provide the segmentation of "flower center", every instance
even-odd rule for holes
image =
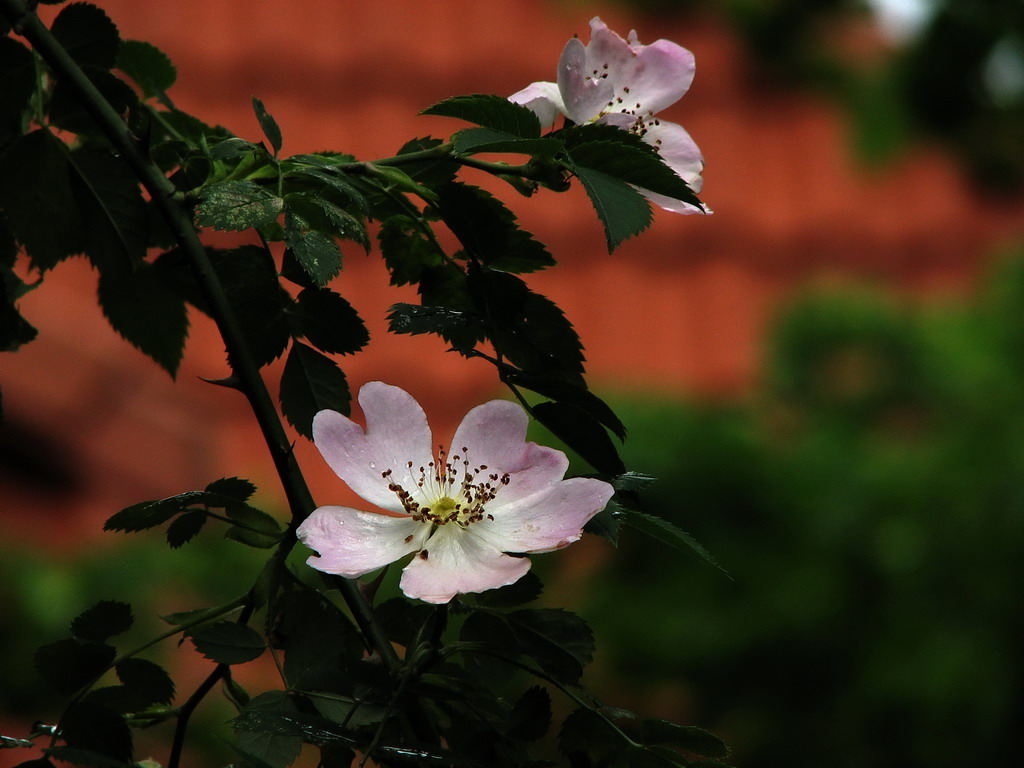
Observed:
[[[463,447],[460,454],[453,455],[449,458],[444,446],[439,446],[436,460],[418,468],[418,474],[411,489],[406,489],[394,480],[392,468],[385,471],[381,475],[388,483],[388,489],[395,493],[406,512],[415,520],[440,526],[452,523],[462,528],[485,518],[493,520],[493,516],[485,511],[485,506],[495,498],[500,488],[510,482],[510,474],[485,473],[488,467],[482,464],[472,469],[468,456],[468,449]],[[407,469],[414,470],[413,462],[407,462]]]

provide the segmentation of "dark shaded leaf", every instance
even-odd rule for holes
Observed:
[[[651,223],[653,216],[649,203],[642,195],[623,181],[597,170],[578,166],[573,170],[585,189],[605,230],[606,242],[610,253],[623,241],[644,231]]]
[[[567,402],[545,402],[534,406],[531,410],[536,419],[569,447],[600,472],[607,474],[620,474],[625,471],[625,467],[610,437],[603,426],[587,412]]]
[[[37,336],[37,330],[24,319],[14,305],[14,299],[7,285],[18,279],[12,271],[2,270],[0,277],[0,351],[15,351],[22,345],[31,341]]]
[[[519,273],[536,271],[554,265],[555,261],[546,248],[529,233],[518,226],[515,216],[495,197],[478,188],[458,183],[451,183],[439,188],[438,209],[445,223],[459,239],[468,254],[493,269]]]
[[[391,285],[402,285],[419,282],[425,270],[442,265],[445,255],[431,234],[410,217],[405,215],[397,215],[387,218],[382,222],[378,236],[381,252],[391,275]]]
[[[29,740],[19,738],[0,735],[0,749],[9,748],[33,748],[36,746],[34,742]]]
[[[492,685],[498,686],[508,681],[519,669],[512,663],[520,654],[520,649],[512,632],[503,615],[489,611],[479,610],[471,613],[462,624],[459,637],[461,641],[478,644],[481,650],[486,652],[467,652],[463,658],[463,663],[467,671],[478,679],[487,681]]]
[[[206,491],[242,503],[246,502],[256,490],[256,486],[252,482],[242,478],[234,477],[217,479],[206,486]]]
[[[139,705],[137,710],[153,704],[170,704],[174,697],[175,685],[166,671],[160,666],[147,660],[136,658],[126,658],[117,663],[115,670],[119,679]]]
[[[446,182],[454,180],[459,166],[448,158],[432,158],[417,162],[408,162],[402,165],[408,175],[418,182],[433,188]],[[397,155],[404,155],[431,149],[438,147],[443,143],[440,139],[429,137],[420,137],[407,142],[398,150]]]
[[[280,541],[282,533],[279,523],[270,515],[247,505],[235,505],[227,507],[226,512],[228,517],[235,521],[238,525],[233,526],[225,533],[226,537],[257,548],[270,548]]]
[[[533,658],[543,670],[554,677],[567,682],[577,682],[582,675],[583,667],[592,659],[594,647],[593,636],[590,628],[584,620],[572,613],[559,609],[524,609],[504,615],[523,653]]]
[[[282,137],[280,129],[274,117],[266,110],[263,101],[253,95],[252,100],[253,108],[261,129],[271,145],[275,155],[280,151],[282,144]]]
[[[133,618],[130,604],[117,601],[104,600],[97,603],[79,615],[71,622],[70,629],[72,634],[81,641],[101,643],[113,636],[124,633],[130,629],[133,623]]]
[[[284,673],[293,688],[308,690],[334,690],[336,685],[345,686],[343,668],[348,661],[361,659],[363,652],[363,643],[355,628],[343,613],[313,590],[301,584],[290,583],[287,595],[280,603],[281,609],[274,631],[275,645],[284,651]]]
[[[446,336],[457,329],[477,326],[481,320],[475,314],[442,306],[420,306],[409,304],[396,304],[391,307],[388,315],[389,329],[392,333],[406,333],[412,335],[430,333]]]
[[[102,273],[121,272],[127,273],[142,265],[149,239],[149,212],[140,191],[138,180],[125,161],[110,151],[84,147],[73,151],[69,154],[73,188],[89,235],[88,253],[93,263]]]
[[[501,380],[509,384],[526,388],[556,401],[564,401],[586,412],[610,430],[621,440],[625,439],[627,432],[625,427],[611,408],[601,399],[588,390],[584,385],[576,384],[541,374],[524,371],[503,364],[498,370]]]
[[[319,410],[328,409],[335,410],[347,415],[350,411],[351,397],[345,375],[332,360],[296,340],[293,345],[282,375],[280,393],[282,411],[289,422],[302,435],[311,438],[312,419]]]
[[[91,751],[122,762],[131,762],[133,747],[131,730],[120,714],[103,706],[84,702],[74,704],[66,710],[59,724],[61,736],[68,747]]]
[[[644,721],[641,726],[641,734],[643,741],[647,744],[669,744],[701,756],[715,758],[727,757],[730,751],[727,745],[717,737],[705,730],[692,726],[685,726],[661,719],[650,719]]]
[[[24,113],[28,106],[35,87],[35,73],[32,54],[24,45],[10,37],[0,37],[0,72],[4,73],[0,81],[0,147],[22,134]]]
[[[160,500],[141,502],[124,509],[110,517],[104,524],[104,530],[111,531],[137,532],[151,528],[161,524],[166,521],[193,502],[199,503],[205,497],[197,492],[191,492]]]
[[[666,165],[656,150],[642,141],[638,144],[625,143],[622,138],[632,135],[624,131],[618,131],[610,136],[615,140],[584,143],[568,150],[574,166],[598,171],[644,189],[689,203],[697,207],[701,206],[699,199],[685,181]]]
[[[205,657],[219,663],[230,664],[241,664],[255,659],[262,655],[266,647],[264,639],[252,628],[236,622],[221,621],[203,627],[191,634],[191,639],[197,650]]]
[[[196,210],[196,220],[198,224],[220,230],[237,231],[264,226],[273,223],[284,208],[284,200],[265,188],[249,180],[229,180],[210,185],[203,191],[201,201]]]
[[[51,31],[53,35],[80,66],[93,66],[109,69],[115,66],[120,44],[120,37],[116,26],[99,7],[84,2],[77,2],[64,7],[51,24]]]
[[[475,94],[448,98],[425,109],[420,114],[453,117],[522,138],[536,138],[540,136],[541,128],[539,120],[533,112],[522,105],[514,104],[501,96],[486,94]]]
[[[258,246],[243,246],[232,250],[211,252],[210,257],[230,304],[238,319],[249,350],[258,366],[266,365],[281,355],[287,347],[290,337],[285,309],[291,299],[280,285],[273,257],[266,249]],[[199,306],[204,312],[206,307]]]
[[[272,691],[260,695],[252,699],[240,715],[232,721],[236,734],[236,742],[238,749],[247,755],[253,756],[264,764],[273,768],[284,768],[293,762],[301,750],[303,741],[302,736],[294,733],[276,733],[267,727],[271,722],[275,714],[281,716],[298,716],[298,711],[286,693],[279,691]],[[259,725],[257,730],[248,730],[245,726],[250,723],[252,718],[256,718]]]
[[[579,708],[566,717],[560,730],[558,739],[560,750],[569,757],[572,765],[611,764],[610,756],[625,747],[620,737],[609,723],[592,709]],[[586,756],[586,762],[579,760],[578,755]]]
[[[294,257],[317,286],[323,286],[337,275],[341,269],[342,257],[341,251],[333,238],[319,231],[312,229],[306,220],[289,211],[285,217],[285,242]]]
[[[104,644],[78,641],[72,638],[68,638],[40,647],[36,652],[33,660],[35,668],[47,683],[60,693],[69,694],[90,683],[103,673],[115,658],[116,652],[114,648]]]
[[[185,513],[177,517],[168,527],[166,533],[166,539],[169,546],[176,549],[193,539],[202,530],[208,515],[202,511],[194,511]]]
[[[472,154],[486,152],[514,153],[545,156],[552,156],[564,150],[564,144],[560,139],[550,137],[538,138],[521,138],[512,134],[487,128],[468,128],[453,134],[452,143],[457,154]]]
[[[539,577],[533,571],[529,571],[521,578],[512,584],[480,593],[475,596],[476,601],[479,605],[498,608],[518,606],[532,601],[539,597],[543,590],[543,585]]]
[[[104,132],[86,107],[77,89],[68,81],[58,80],[48,103],[48,116],[51,125],[73,133],[99,138],[104,136]],[[95,67],[86,67],[82,70],[115,112],[124,117],[138,105],[138,97],[130,85],[107,70]]]
[[[43,753],[58,761],[61,765],[68,764],[79,766],[86,766],[90,768],[133,768],[128,763],[91,750],[65,746],[59,746],[45,749]],[[53,765],[47,759],[44,765]]]
[[[145,261],[133,272],[121,271],[105,272],[100,275],[98,291],[99,302],[104,314],[114,329],[131,344],[151,358],[174,377],[182,358],[189,325],[185,303],[178,293],[165,283],[161,271]]]
[[[728,573],[707,550],[688,534],[667,520],[633,509],[626,509],[622,518],[626,524],[676,549],[696,557],[713,566],[727,575]]]
[[[49,270],[66,257],[84,251],[87,243],[86,228],[79,211],[78,202],[71,185],[71,170],[67,148],[46,129],[39,129],[17,139],[0,156],[0,208],[12,233],[27,252],[35,269]]]
[[[513,738],[523,741],[534,741],[544,736],[550,727],[552,719],[551,699],[547,691],[539,686],[532,686],[526,690],[513,707],[506,730],[507,734]]]
[[[309,342],[324,352],[338,354],[352,354],[363,348],[369,342],[369,332],[358,314],[345,298],[327,288],[307,288],[300,293],[290,315],[297,335],[305,336]]]
[[[176,80],[177,73],[175,67],[167,55],[154,45],[148,42],[132,40],[123,40],[119,48],[116,63],[117,68],[129,76],[139,87],[146,99],[159,96],[171,88]]]

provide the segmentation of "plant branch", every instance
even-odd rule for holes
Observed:
[[[265,384],[244,340],[241,329],[203,244],[199,240],[190,217],[172,198],[175,191],[171,182],[142,151],[127,126],[64,48],[34,13],[27,10],[24,0],[0,0],[0,9],[16,32],[25,37],[59,77],[74,90],[85,108],[117,150],[121,153],[149,194],[182,250],[189,259],[227,348],[231,368],[256,417],[282,483],[293,516],[289,534],[312,512],[316,505],[295,459],[291,446]],[[397,656],[374,618],[371,606],[359,592],[355,582],[345,581],[340,587],[343,596],[367,641],[390,667],[397,665]],[[289,535],[282,544],[284,556],[294,543],[294,535]]]

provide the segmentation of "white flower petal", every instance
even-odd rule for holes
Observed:
[[[571,120],[577,123],[586,123],[597,117],[613,98],[614,90],[612,83],[608,79],[601,76],[602,72],[597,68],[591,66],[588,61],[587,50],[578,38],[572,38],[566,43],[558,64],[557,77],[558,88],[564,104],[565,112]],[[594,76],[594,68],[598,70],[598,74]]]
[[[583,527],[592,517],[605,508],[614,491],[609,483],[590,478],[572,478],[553,485],[548,491],[488,510],[494,519],[486,518],[470,526],[466,532],[485,541],[500,552],[534,553],[551,551],[565,547],[581,537]]]
[[[355,578],[384,566],[421,547],[430,530],[430,526],[407,517],[395,517],[343,507],[324,506],[315,510],[297,529],[297,536],[302,543],[319,554],[309,557],[307,564],[320,571]]]
[[[405,512],[395,494],[388,489],[388,481],[381,476],[384,471],[393,470],[392,480],[408,489],[415,486],[415,475],[406,467],[411,460],[416,471],[432,459],[432,437],[424,412],[417,402],[402,389],[379,382],[369,382],[361,388],[358,398],[366,419],[366,431],[342,414],[327,410],[319,412],[314,418],[313,431],[314,442],[324,458],[339,477],[364,499],[382,508],[397,512]]]
[[[403,570],[400,587],[407,596],[438,604],[448,603],[458,593],[479,592],[511,584],[521,578],[531,568],[529,559],[510,557],[491,547],[483,540],[469,534],[473,526],[466,530],[450,525],[439,527],[422,550]]]
[[[538,81],[508,97],[509,101],[527,107],[537,115],[541,124],[542,130],[547,130],[553,127],[558,117],[565,113],[565,107],[557,84],[552,82]]]

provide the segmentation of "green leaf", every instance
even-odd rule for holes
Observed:
[[[71,169],[67,147],[46,129],[39,129],[17,139],[0,156],[0,208],[11,231],[28,253],[34,268],[42,271],[50,269],[66,257],[84,251],[87,243],[87,228],[81,217],[77,200],[71,185]]]
[[[258,532],[270,535],[279,536],[282,531],[280,524],[275,518],[267,513],[253,507],[243,504],[239,504],[226,507],[226,513],[229,518],[240,525]]]
[[[543,590],[543,584],[538,576],[532,571],[528,571],[524,576],[512,584],[480,593],[475,596],[477,604],[491,608],[510,607],[518,606],[532,601],[539,597]]]
[[[534,741],[544,736],[550,727],[552,719],[551,699],[547,690],[539,686],[532,686],[526,690],[513,707],[505,731],[508,736],[521,741]]]
[[[425,270],[439,266],[445,261],[445,255],[434,238],[411,217],[403,215],[394,215],[382,221],[378,236],[381,252],[391,276],[391,284],[397,286],[419,282]]]
[[[177,73],[175,67],[167,55],[154,45],[148,42],[132,40],[123,40],[119,49],[116,62],[116,67],[129,76],[139,87],[145,98],[159,97],[171,88],[176,81]]]
[[[208,484],[205,490],[210,493],[226,497],[231,500],[243,503],[247,501],[256,491],[256,486],[250,481],[242,478],[234,477],[229,477],[216,480]]]
[[[132,760],[133,747],[131,730],[121,715],[107,707],[83,702],[71,705],[64,713],[59,724],[61,737],[69,748],[91,751],[117,761],[128,762]]]
[[[453,134],[452,143],[456,153],[460,155],[488,152],[513,153],[550,157],[564,150],[564,142],[556,138],[547,137],[541,138],[521,138],[509,133],[488,128],[468,128]]]
[[[203,627],[191,634],[191,639],[197,650],[205,657],[219,663],[228,664],[242,664],[253,660],[262,655],[266,647],[264,639],[253,629],[245,625],[235,622],[221,621]]]
[[[0,735],[0,749],[11,748],[35,748],[35,742],[25,739]]]
[[[193,539],[202,529],[208,516],[204,511],[194,511],[185,513],[177,517],[168,527],[166,533],[166,539],[169,546],[176,549]]]
[[[279,127],[276,121],[266,109],[263,102],[258,97],[252,96],[252,102],[253,108],[261,129],[273,148],[275,157],[280,150],[282,145],[282,135]]]
[[[102,273],[99,280],[98,295],[100,305],[111,326],[126,340],[156,362],[174,378],[182,358],[189,325],[185,302],[164,280],[160,271],[147,262],[141,262],[134,273],[117,271]]]
[[[210,185],[203,190],[201,201],[196,210],[196,219],[198,224],[220,230],[237,231],[269,225],[275,221],[284,208],[284,200],[265,188],[249,180],[229,180]]]
[[[104,524],[104,530],[111,531],[137,532],[157,526],[165,522],[187,506],[201,494],[193,492],[189,494],[183,494],[160,500],[141,502],[124,509],[110,517]]]
[[[553,265],[555,261],[543,244],[533,238],[531,234],[518,226],[515,216],[498,200],[484,190],[459,183],[451,183],[439,188],[438,209],[445,223],[459,239],[467,253],[492,269],[520,273],[537,271]]]
[[[115,667],[118,678],[139,705],[136,710],[155,704],[168,705],[173,700],[175,689],[174,681],[162,667],[145,659],[127,658],[118,662]]]
[[[126,273],[142,266],[149,239],[149,212],[140,191],[138,180],[125,161],[110,151],[82,146],[69,154],[72,184],[89,236],[88,253],[94,265],[103,273],[121,272]]]
[[[617,131],[614,141],[600,141],[581,144],[568,151],[574,166],[598,171],[646,190],[684,201],[699,207],[701,202],[683,179],[664,163],[657,151],[645,143],[631,146],[621,141],[621,137],[631,135],[624,131]]]
[[[443,116],[457,118],[518,137],[532,139],[540,136],[541,128],[539,120],[533,112],[522,105],[514,104],[501,96],[485,94],[476,94],[448,98],[425,109],[421,114]]]
[[[553,400],[567,402],[586,412],[610,430],[621,440],[625,440],[627,432],[625,427],[611,408],[600,398],[588,390],[585,385],[572,383],[546,375],[523,371],[507,365],[503,365],[498,368],[499,377],[505,382],[519,387],[524,387]]]
[[[58,79],[48,103],[49,124],[69,132],[97,138],[101,142],[106,143],[103,130],[86,107],[76,88],[68,81]],[[107,70],[94,67],[86,67],[83,71],[114,111],[124,117],[138,105],[138,96],[131,86]]]
[[[728,573],[707,550],[688,534],[667,520],[633,509],[625,509],[623,517],[624,522],[634,528],[676,549],[696,557],[713,566],[727,575]]]
[[[534,406],[531,410],[537,420],[600,472],[608,474],[620,474],[625,471],[625,467],[612,441],[602,425],[587,412],[567,402],[545,402]]]
[[[575,683],[581,678],[584,666],[592,659],[594,648],[593,634],[584,620],[572,613],[559,609],[524,609],[504,615],[515,637],[524,654],[532,657],[545,672],[563,681]]]
[[[281,717],[298,716],[298,712],[286,693],[279,691],[271,691],[260,695],[251,700],[239,717],[234,719],[231,724],[235,728],[237,748],[244,754],[253,756],[264,764],[273,768],[286,768],[297,758],[302,747],[302,736],[293,732],[280,733],[280,728],[267,727],[278,723],[271,722],[276,718],[279,724]]]
[[[345,375],[332,360],[296,340],[290,352],[281,378],[280,397],[282,410],[286,418],[299,434],[311,438],[312,421],[315,414],[322,409],[335,410],[348,415],[351,397]]]
[[[0,148],[22,134],[24,114],[28,106],[35,87],[35,74],[32,54],[24,45],[10,37],[0,37],[0,72],[4,73],[0,81]]]
[[[650,224],[653,218],[649,203],[642,195],[626,183],[612,176],[593,169],[578,166],[573,170],[583,185],[604,228],[607,246],[610,254],[623,241],[644,231]]]
[[[645,744],[670,744],[701,756],[713,758],[723,758],[728,756],[730,751],[727,745],[721,740],[706,730],[692,726],[685,726],[661,719],[648,719],[641,724],[641,735]]]
[[[363,348],[369,342],[369,333],[355,309],[340,295],[325,288],[307,288],[300,293],[290,316],[296,333],[307,338],[314,346],[324,352],[338,354],[352,354]]]
[[[79,641],[72,637],[39,647],[33,658],[34,667],[43,679],[59,693],[70,694],[93,681],[106,671],[115,658],[116,650],[111,646],[105,644]]]
[[[285,243],[295,258],[316,285],[323,286],[340,272],[342,260],[341,251],[333,238],[319,231],[313,230],[306,220],[289,211],[285,217]]]
[[[51,33],[80,66],[94,66],[109,70],[115,66],[120,44],[120,37],[116,26],[100,8],[85,2],[77,2],[64,7],[51,24]]]
[[[455,179],[459,166],[448,158],[439,157],[427,159],[417,162],[408,162],[403,164],[403,168],[407,174],[417,182],[433,188]],[[398,150],[397,155],[404,155],[436,148],[444,143],[440,140],[432,137],[420,137],[407,142]]]
[[[341,611],[311,588],[297,583],[289,583],[288,592],[280,602],[280,612],[275,630],[275,645],[284,651],[284,674],[294,688],[308,690],[334,690],[336,686],[344,691],[348,684],[344,668],[353,661],[359,660],[363,653],[362,641],[354,626]]]
[[[473,327],[479,324],[480,319],[476,314],[441,306],[420,306],[401,303],[391,306],[388,317],[390,332],[414,335],[432,333],[445,336],[456,329]]]
[[[71,624],[70,629],[73,635],[81,641],[101,643],[113,636],[124,633],[130,629],[133,623],[133,618],[130,605],[122,602],[105,600],[97,603],[89,608],[74,619]]]

